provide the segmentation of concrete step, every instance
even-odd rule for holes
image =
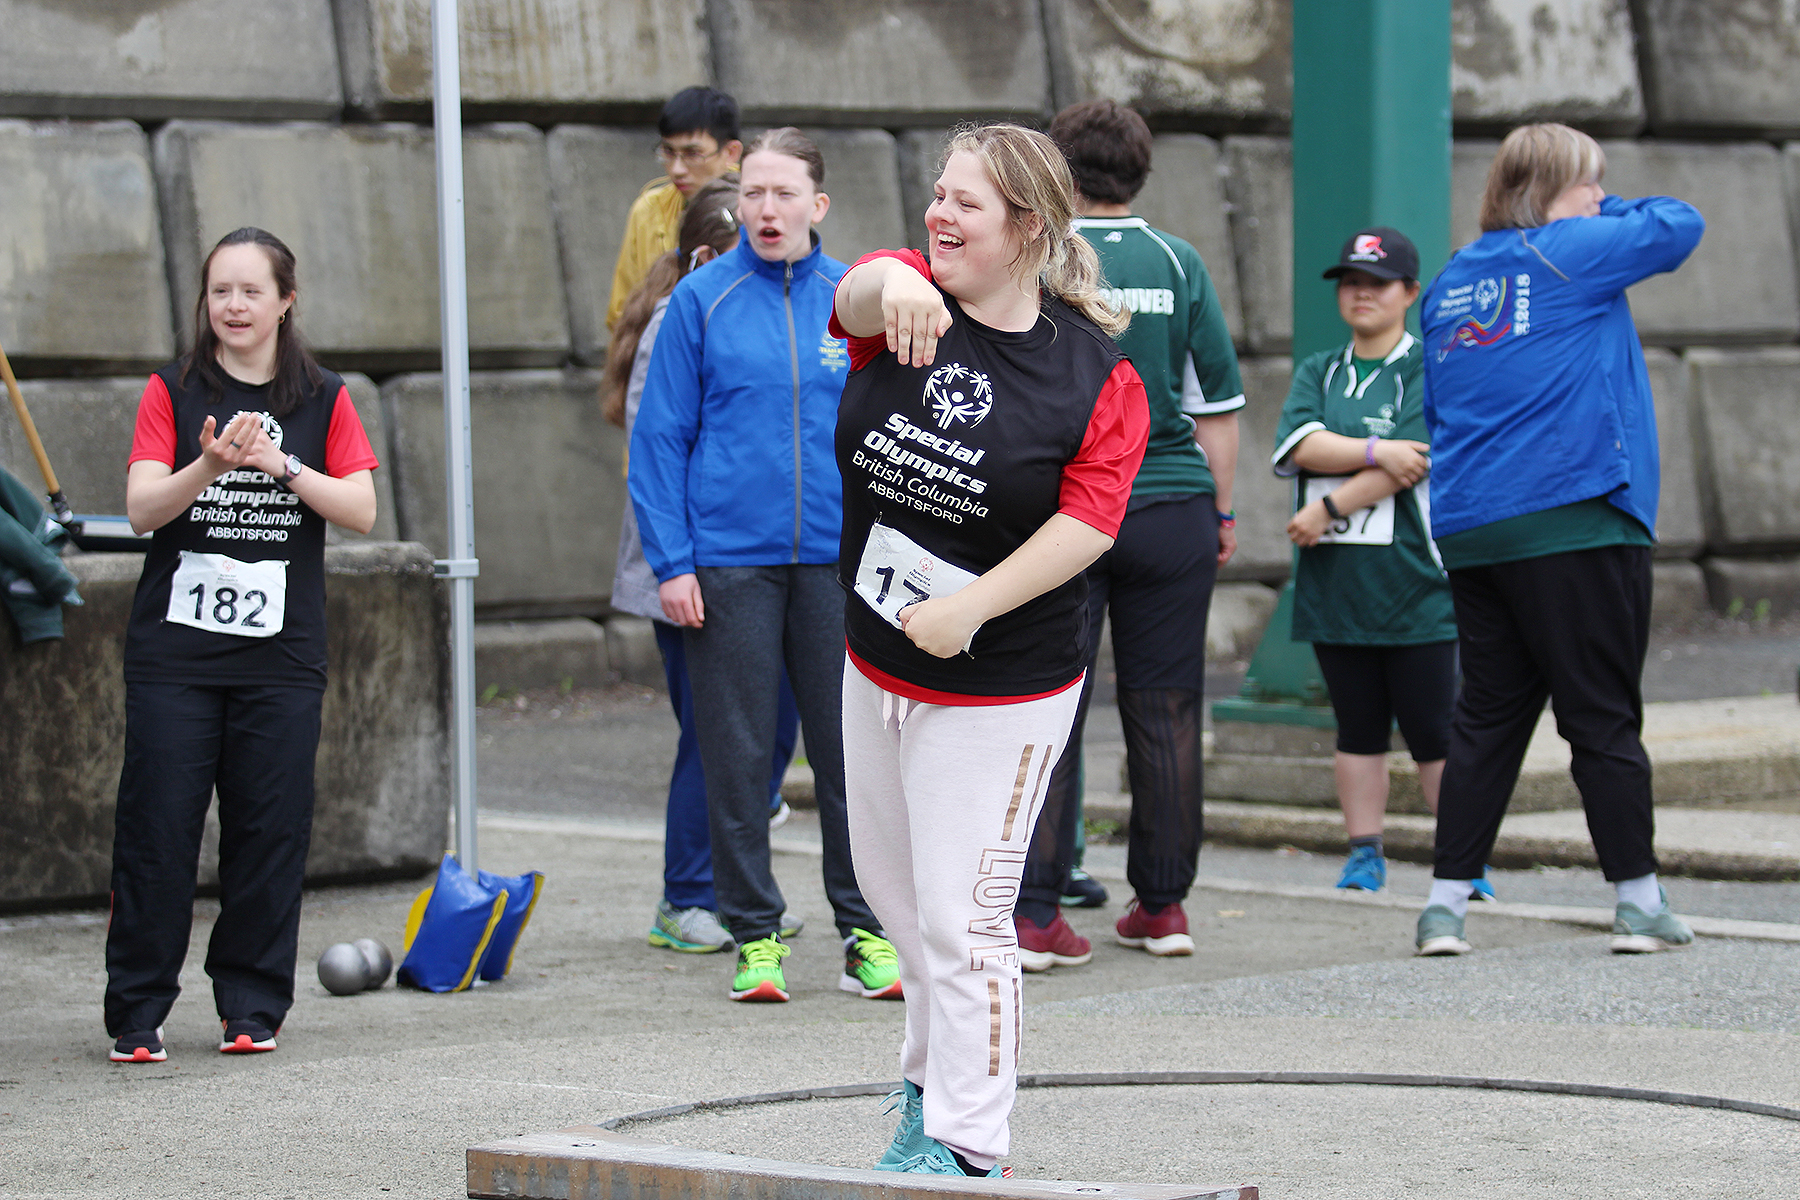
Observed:
[[[1644,741],[1655,769],[1655,788],[1659,804],[1699,808],[1728,807],[1800,811],[1800,709],[1793,696],[1777,695],[1649,704],[1645,706]],[[1221,729],[1207,741],[1206,791],[1209,798],[1310,807],[1336,805],[1331,753],[1332,730],[1295,731],[1280,753],[1246,753],[1238,730]],[[1570,749],[1556,731],[1553,715],[1546,710],[1533,737],[1509,811],[1516,813],[1579,809],[1580,801],[1569,772]],[[1426,814],[1415,768],[1406,753],[1390,754],[1390,812]]]

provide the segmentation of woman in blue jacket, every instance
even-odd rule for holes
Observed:
[[[1683,262],[1699,241],[1705,222],[1694,207],[1668,196],[1624,200],[1603,191],[1604,153],[1591,138],[1563,125],[1542,124],[1517,128],[1503,141],[1489,174],[1481,210],[1482,237],[1455,254],[1424,295],[1425,411],[1433,446],[1432,529],[1452,586],[1463,676],[1441,788],[1432,894],[1418,924],[1418,954],[1466,954],[1463,919],[1473,881],[1481,876],[1546,697],[1573,752],[1572,770],[1603,872],[1618,892],[1612,950],[1649,952],[1692,941],[1690,929],[1669,911],[1655,872],[1651,767],[1641,742],[1641,669],[1647,647],[1660,461],[1651,391],[1624,289]]]
[[[739,247],[687,275],[673,290],[656,340],[630,445],[628,483],[646,559],[656,576],[664,616],[682,628],[706,791],[718,912],[739,948],[732,1000],[787,1001],[781,928],[785,902],[770,870],[768,770],[776,732],[776,680],[784,663],[797,701],[820,812],[824,882],[846,950],[839,987],[873,999],[900,997],[896,958],[856,884],[844,800],[841,712],[845,601],[835,576],[842,516],[841,484],[833,448],[838,402],[850,361],[844,341],[827,332],[835,288],[847,267],[823,254],[812,228],[829,210],[819,149],[795,128],[766,132],[746,153],[740,175]]]

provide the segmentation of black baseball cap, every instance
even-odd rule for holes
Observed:
[[[1390,227],[1376,226],[1356,232],[1344,243],[1338,263],[1323,272],[1323,279],[1337,279],[1349,270],[1360,270],[1383,280],[1417,279],[1419,275],[1419,257],[1415,246],[1405,235]]]

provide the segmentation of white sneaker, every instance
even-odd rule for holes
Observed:
[[[733,939],[713,911],[698,907],[676,910],[665,899],[659,902],[655,921],[647,939],[651,946],[691,953],[710,953],[722,950],[733,944]]]
[[[776,808],[771,811],[769,822],[769,828],[771,832],[780,828],[788,822],[792,815],[792,810],[788,802],[784,798]]]

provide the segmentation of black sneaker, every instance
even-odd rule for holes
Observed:
[[[221,1053],[255,1053],[276,1050],[276,1034],[256,1020],[241,1018],[223,1020],[223,1035],[219,1048]]]
[[[162,1040],[163,1030],[159,1026],[156,1030],[129,1032],[120,1036],[109,1053],[109,1059],[114,1062],[162,1062],[167,1060],[167,1053]]]
[[[1064,907],[1094,908],[1104,906],[1109,898],[1104,886],[1077,868],[1072,870],[1064,894],[1059,897],[1060,905]]]

